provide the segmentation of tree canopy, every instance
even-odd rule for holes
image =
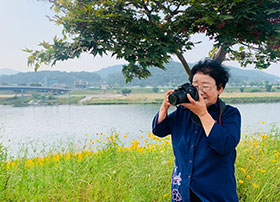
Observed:
[[[150,75],[149,67],[153,66],[164,69],[164,63],[167,63],[173,54],[177,55],[188,73],[190,73],[187,61],[183,58],[183,53],[191,49],[196,45],[189,39],[193,34],[203,33],[213,41],[214,46],[209,55],[220,62],[226,59],[239,61],[242,66],[253,64],[260,69],[269,67],[271,63],[280,61],[280,0],[164,0],[58,0],[49,0],[56,14],[50,18],[59,25],[63,25],[63,39],[55,37],[51,43],[44,41],[39,44],[44,49],[38,50],[24,50],[30,53],[28,60],[28,65],[34,65],[36,70],[43,64],[55,65],[56,62],[79,57],[81,53],[87,52],[95,56],[110,53],[118,59],[125,59],[129,65],[124,65],[122,72],[127,82],[135,77],[146,78]]]

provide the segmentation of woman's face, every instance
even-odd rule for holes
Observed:
[[[200,73],[202,72],[198,72],[193,76],[193,80],[192,84],[196,87],[197,87],[198,91],[203,98],[205,102],[207,107],[217,102],[218,95],[222,94],[223,88],[222,86],[218,91],[215,80],[210,76],[206,74]]]

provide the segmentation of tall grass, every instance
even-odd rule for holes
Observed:
[[[120,139],[130,138],[126,136],[120,137],[116,132],[110,136],[102,134],[95,140],[90,139],[88,149],[77,152],[72,152],[50,153],[46,155],[29,159],[25,157],[13,160],[3,159],[0,168],[0,201],[146,201],[170,201],[170,179],[173,166],[173,157],[170,138],[161,139],[157,138],[150,134],[137,140],[133,139],[127,147]],[[238,155],[236,163],[236,174],[240,201],[280,201],[280,167],[279,158],[280,134],[279,129],[275,128],[265,134],[261,133],[255,134],[253,138],[244,138],[238,147]]]

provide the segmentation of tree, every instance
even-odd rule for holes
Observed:
[[[269,81],[265,81],[265,86],[266,92],[271,92],[272,90],[272,84],[269,84]]]
[[[154,93],[158,93],[159,89],[158,87],[153,87],[152,90]]]
[[[135,77],[146,78],[152,74],[148,69],[151,65],[165,70],[164,63],[168,62],[172,54],[177,55],[189,75],[191,70],[183,56],[184,52],[193,48],[197,44],[189,40],[191,35],[203,32],[215,44],[209,55],[220,63],[226,59],[237,60],[243,67],[253,63],[257,69],[267,68],[273,62],[279,61],[280,57],[280,0],[202,0],[198,1],[188,0],[164,0],[95,0],[49,0],[56,14],[50,19],[63,26],[63,39],[54,38],[53,43],[41,42],[42,50],[24,50],[30,53],[28,60],[28,65],[34,65],[36,70],[43,64],[56,64],[56,62],[79,57],[81,53],[88,52],[94,56],[111,53],[119,59],[126,59],[129,64],[123,66],[122,72],[127,82]]]
[[[126,96],[127,95],[131,93],[132,91],[129,89],[125,89],[127,88],[121,90],[122,94]]]

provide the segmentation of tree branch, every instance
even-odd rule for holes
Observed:
[[[173,16],[179,13],[179,9],[181,6],[181,2],[176,8],[175,10],[171,11],[171,15]]]
[[[226,47],[225,45],[221,45],[215,52],[213,57],[213,61],[214,60],[220,64],[225,60],[225,57],[227,53]]]
[[[177,51],[176,54],[176,55],[183,65],[186,71],[189,76],[190,78],[192,74],[191,75],[191,71],[190,68],[183,55]]]
[[[145,3],[145,2],[146,1],[142,0],[142,5],[145,11],[145,12],[148,17],[150,22],[153,22],[152,15],[152,10],[149,10],[149,9]]]

